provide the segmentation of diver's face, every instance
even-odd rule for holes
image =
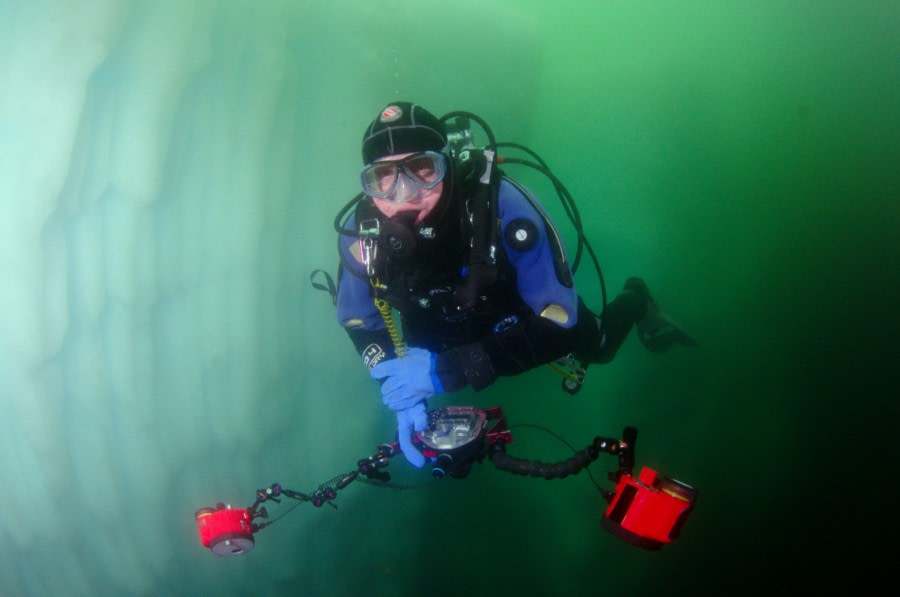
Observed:
[[[415,224],[420,224],[435,207],[439,201],[443,188],[443,181],[430,189],[424,189],[412,182],[405,174],[401,174],[397,181],[397,187],[389,199],[383,199],[372,197],[374,204],[383,215],[390,218],[401,212],[416,212]],[[379,162],[392,161],[400,161],[414,153],[407,153],[391,155],[379,158]]]

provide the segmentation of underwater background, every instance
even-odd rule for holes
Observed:
[[[0,595],[403,595],[735,593],[817,587],[877,590],[878,577],[899,564],[895,513],[898,406],[898,40],[900,3],[888,1],[486,1],[0,0],[0,503]],[[502,405],[511,424],[541,424],[581,449],[597,435],[619,437],[625,424],[638,427],[637,462],[694,486],[700,497],[678,540],[655,554],[627,545],[598,527],[606,503],[585,474],[554,481],[517,477],[477,464],[468,478],[401,492],[354,483],[337,495],[336,509],[305,503],[256,536],[256,549],[236,558],[218,558],[200,545],[193,512],[220,502],[249,507],[257,490],[275,482],[304,493],[349,470],[395,434],[395,422],[336,319],[329,297],[309,284],[313,269],[337,269],[334,215],[357,191],[362,131],[384,104],[396,98],[420,103],[437,115],[467,109],[486,119],[499,140],[520,142],[537,151],[572,192],[613,297],[628,276],[641,275],[664,310],[700,340],[700,347],[652,355],[631,337],[612,364],[590,368],[583,391],[569,397],[548,367],[431,401],[431,405]],[[557,461],[571,454],[556,438],[532,428],[513,429],[515,456]],[[511,164],[505,171],[537,192],[573,251],[575,235],[548,182]],[[586,261],[575,280],[588,304],[599,309],[600,286]],[[398,483],[419,484],[431,478],[397,458],[388,469]],[[603,455],[590,469],[602,485],[616,460]],[[273,519],[293,504],[268,505]]]

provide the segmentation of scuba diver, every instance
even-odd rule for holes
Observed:
[[[468,385],[480,391],[501,376],[511,376],[568,358],[570,363],[609,363],[634,326],[642,343],[651,351],[663,352],[675,344],[696,345],[694,340],[662,312],[639,277],[628,278],[621,293],[596,316],[577,294],[568,260],[556,229],[532,193],[499,171],[495,141],[482,150],[471,144],[469,133],[448,135],[448,124],[416,104],[397,101],[386,106],[365,130],[362,145],[361,193],[348,203],[335,220],[341,261],[336,292],[337,315],[372,377],[380,381],[383,403],[397,413],[399,446],[410,463],[420,468],[426,460],[413,444],[412,435],[428,425],[426,401],[436,394],[453,392]],[[400,324],[393,319],[393,311],[400,313]]]

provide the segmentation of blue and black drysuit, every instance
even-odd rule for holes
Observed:
[[[460,311],[454,301],[454,291],[463,279],[471,236],[465,217],[460,217],[461,201],[454,200],[436,239],[423,241],[412,256],[392,260],[383,250],[375,268],[378,282],[386,286],[381,295],[401,314],[403,338],[409,346],[427,349],[434,355],[432,376],[439,391],[452,392],[470,384],[476,391],[490,385],[499,376],[515,375],[573,353],[584,362],[608,362],[646,307],[633,293],[625,293],[607,306],[605,323],[601,332],[599,321],[577,295],[558,234],[528,191],[509,179],[501,179],[497,195],[497,279],[479,289],[476,306]],[[341,235],[342,266],[338,278],[337,315],[369,370],[383,360],[396,357],[385,322],[373,302],[374,288],[360,259],[356,236]],[[357,222],[378,213],[365,199],[345,227],[356,230]]]

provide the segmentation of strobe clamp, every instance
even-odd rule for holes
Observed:
[[[353,472],[354,479],[361,474],[371,481],[386,482],[390,480],[390,474],[381,470],[388,466],[392,457],[400,453],[399,444],[395,442],[391,444],[383,444],[379,446],[377,453],[367,458],[361,459],[357,462],[357,471]]]

